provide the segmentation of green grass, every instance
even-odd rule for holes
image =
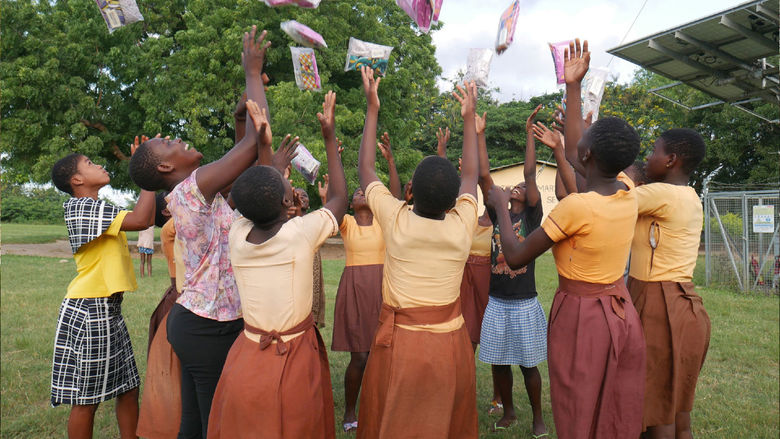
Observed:
[[[779,434],[780,392],[778,370],[780,353],[779,326],[780,302],[777,296],[744,295],[716,289],[701,289],[712,323],[712,336],[709,353],[700,378],[693,416],[694,435],[704,438],[777,438]],[[3,281],[0,305],[0,363],[2,374],[0,378],[0,438],[39,438],[65,437],[65,425],[68,414],[68,407],[49,408],[49,387],[53,338],[58,308],[68,283],[76,272],[72,259],[64,259],[5,255],[0,267]],[[141,374],[145,373],[148,320],[168,282],[164,259],[155,258],[153,278],[138,278],[139,290],[126,295],[123,311],[132,337]],[[492,394],[490,367],[477,361],[477,395],[481,438],[530,438],[531,415],[520,372],[515,368],[514,398],[520,424],[506,433],[492,434],[487,431],[497,417],[488,416],[485,410]],[[549,311],[557,280],[550,253],[542,256],[537,264],[537,284],[544,310]],[[329,352],[338,426],[343,412],[343,372],[349,360],[349,353]],[[113,402],[107,402],[97,412],[95,438],[118,437],[118,431],[113,413]],[[335,293],[344,262],[324,261],[328,316],[332,316]],[[543,398],[544,416],[550,430],[555,431],[550,406],[546,362],[539,367],[543,378]],[[330,344],[332,325],[330,320],[323,333],[326,344]],[[338,438],[353,437],[339,432]]]
[[[0,227],[0,231],[2,234],[2,243],[13,244],[33,244],[48,243],[68,239],[67,230],[66,225],[49,225],[27,224],[3,223]],[[127,239],[130,241],[137,241],[138,231],[127,232]],[[159,242],[160,228],[155,227],[155,240]]]

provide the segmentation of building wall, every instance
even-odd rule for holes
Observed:
[[[554,166],[537,163],[536,167],[537,171],[537,185],[541,194],[544,212],[544,218],[557,205],[558,201],[555,195],[555,187],[556,169]],[[523,168],[522,163],[514,166],[501,168],[490,172],[491,176],[495,184],[503,186],[512,187],[520,182],[524,181]],[[478,190],[478,194],[480,210],[480,214],[484,211],[481,190]]]

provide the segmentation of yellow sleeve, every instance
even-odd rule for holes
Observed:
[[[629,190],[633,190],[636,187],[634,182],[633,181],[625,172],[621,171],[617,176],[616,179],[621,182],[622,182],[627,186]]]
[[[657,183],[652,183],[637,187],[634,191],[636,195],[639,215],[643,215],[662,216],[668,206],[669,197],[673,194],[665,193],[663,184]]]
[[[374,218],[378,220],[379,224],[383,231],[391,229],[390,225],[395,215],[405,203],[405,202],[394,197],[388,189],[379,181],[375,181],[368,185],[365,192],[367,203],[373,214]]]
[[[454,214],[458,216],[465,226],[469,233],[473,234],[476,228],[478,217],[477,199],[472,194],[463,194],[457,198],[454,208],[450,212],[450,214]]]
[[[114,219],[108,229],[103,233],[110,236],[117,236],[121,230],[121,226],[123,222],[125,217],[130,211],[122,210],[118,214]]]
[[[352,225],[352,222],[354,222],[354,218],[350,215],[346,213],[343,217],[341,224],[339,226],[339,230],[342,235],[343,236],[347,234],[349,229]]]
[[[580,194],[571,194],[561,200],[549,214],[547,218],[541,226],[551,240],[557,242],[564,240],[582,231],[587,226],[589,215],[589,207]]]
[[[310,244],[313,249],[319,248],[325,241],[328,237],[332,236],[337,232],[339,228],[335,218],[331,211],[326,208],[322,208],[293,220],[298,222],[300,232]]]

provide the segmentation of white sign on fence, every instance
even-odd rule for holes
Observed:
[[[774,233],[774,205],[755,205],[753,208],[753,233]]]

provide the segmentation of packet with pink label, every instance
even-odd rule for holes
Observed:
[[[267,6],[272,7],[282,6],[289,5],[295,5],[304,8],[317,8],[321,0],[264,0]]]
[[[564,71],[564,50],[569,47],[570,40],[556,43],[548,43],[554,63],[557,84],[561,85],[565,84]]]
[[[504,52],[512,43],[519,14],[519,0],[515,0],[504,12],[501,17],[499,23],[499,27],[495,47],[497,53],[500,54]]]
[[[280,27],[288,36],[296,42],[304,46],[314,48],[327,47],[327,44],[321,35],[307,26],[294,20],[290,20],[281,22]]]
[[[427,33],[430,29],[430,27],[438,22],[438,18],[443,0],[396,0],[396,4],[410,16],[414,20],[418,27],[423,33]]]

